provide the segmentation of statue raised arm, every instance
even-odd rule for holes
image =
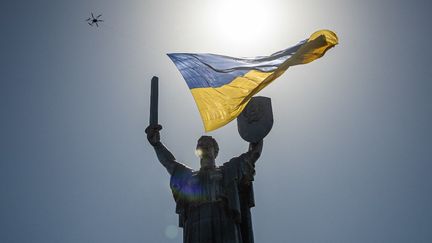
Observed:
[[[160,138],[160,131],[162,128],[162,126],[158,124],[159,125],[149,125],[146,129],[145,131],[147,135],[147,138],[149,142],[153,147],[160,162],[167,170],[170,175],[171,175],[175,172],[174,171],[179,163],[176,160],[172,153],[166,148],[164,144],[161,143]]]
[[[254,143],[256,142],[250,142],[249,145],[249,149],[247,153],[248,154],[250,158],[250,162],[254,164],[259,158],[261,154],[263,147],[263,140],[259,140],[261,141]]]

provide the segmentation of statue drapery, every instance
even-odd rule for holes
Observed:
[[[179,216],[179,226],[183,228],[184,243],[253,243],[253,235],[250,208],[254,206],[254,199],[252,182],[255,174],[254,163],[249,152],[234,158],[217,168],[195,171],[179,163],[171,177],[170,185],[176,204],[176,212]]]

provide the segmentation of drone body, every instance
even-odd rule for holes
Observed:
[[[96,17],[95,17],[93,13],[91,13],[91,17],[90,17],[87,19],[86,20],[89,25],[92,26],[96,25],[96,27],[99,27],[98,23],[103,22],[105,22],[101,19],[98,19],[103,15],[101,14]]]

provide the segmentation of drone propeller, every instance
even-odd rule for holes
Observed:
[[[94,19],[95,18],[92,12],[91,14],[92,18]]]
[[[94,26],[90,23],[87,23],[91,26]]]
[[[98,22],[104,22],[104,20],[98,20]]]
[[[97,19],[103,15],[101,14],[97,16],[96,19]]]
[[[89,18],[84,21],[90,21],[92,19],[90,18]]]
[[[97,22],[95,22],[96,26],[99,27]]]

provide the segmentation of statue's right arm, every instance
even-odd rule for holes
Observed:
[[[171,152],[160,142],[160,132],[158,132],[162,129],[162,125],[150,125],[145,131],[147,134],[147,138],[149,142],[153,147],[160,162],[167,170],[171,176],[174,172],[176,168],[179,163],[175,160],[175,158]]]
[[[175,158],[171,152],[159,141],[153,146],[159,161],[167,170],[170,175],[172,175],[174,172],[176,168],[179,163],[175,160]]]

